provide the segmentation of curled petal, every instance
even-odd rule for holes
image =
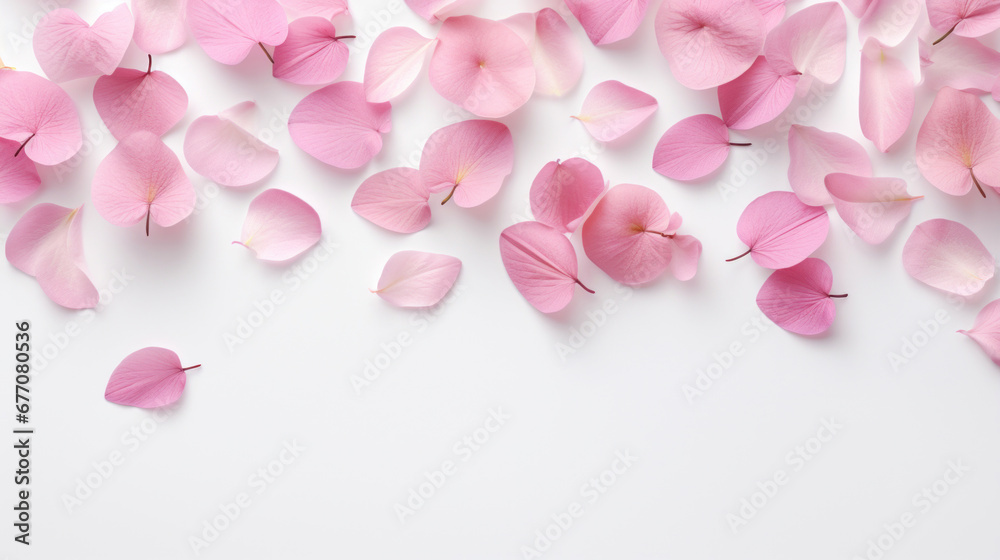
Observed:
[[[814,258],[809,258],[792,267],[774,271],[765,282],[757,296],[757,303],[762,312],[777,325],[790,332],[805,335],[815,335],[823,333],[831,326],[837,312],[831,297],[844,297],[830,295],[833,280],[830,268],[824,261]]]
[[[686,181],[701,178],[714,171],[725,162],[730,150],[729,132],[724,122],[714,115],[702,114],[683,119],[670,128],[660,139],[655,149],[653,159],[653,170],[671,179]]]
[[[609,80],[596,85],[585,98],[580,114],[574,117],[582,122],[590,134],[596,139],[602,142],[611,142],[629,132],[651,117],[658,107],[657,100],[648,94],[614,80]]]
[[[648,0],[564,0],[567,6],[582,26],[593,44],[598,45],[610,44],[630,37],[636,30],[644,18],[647,8]]]
[[[364,181],[354,195],[351,206],[356,213],[375,224],[391,231],[402,233],[413,233],[426,227],[432,217],[428,201],[430,193],[424,184],[420,172],[416,169],[401,167],[379,172]]]
[[[552,313],[565,308],[571,300],[576,285],[584,286],[577,277],[578,265],[576,253],[569,239],[555,229],[539,222],[529,221],[516,224],[505,229],[500,236],[500,252],[506,270],[514,285],[530,304],[543,313]]]
[[[407,308],[416,307],[429,307],[438,304],[453,286],[461,270],[461,261],[453,256],[413,251],[402,251],[393,255],[387,262],[380,277],[377,289],[373,292],[394,306]]]
[[[907,191],[907,186],[905,180],[894,178],[880,178],[864,177],[840,173],[831,173],[825,177],[825,184],[833,200],[838,213],[847,225],[864,241],[871,244],[878,244],[887,239],[898,223],[908,216],[913,202],[923,197],[913,197]]]
[[[495,121],[479,120],[469,120],[450,125],[436,131],[425,144],[420,161],[420,171],[426,188],[430,193],[449,192],[442,205],[453,196],[457,205],[461,207],[475,207],[494,197],[513,168],[514,149],[512,136],[506,125]]]
[[[858,142],[844,135],[797,124],[790,127],[788,135],[788,142],[790,159],[788,173],[788,178],[791,188],[803,203],[813,206],[820,206],[833,203],[823,181],[824,177],[831,173],[842,172],[862,176],[872,176],[872,165],[866,151]]]
[[[120,63],[132,38],[134,26],[134,20],[126,4],[120,4],[111,11],[100,15],[93,25],[89,25],[73,10],[66,8],[58,8],[46,14],[38,23],[33,35],[33,47],[40,66],[47,76],[55,82],[62,82],[84,77],[111,74]]]
[[[242,245],[251,250],[258,259],[273,262],[281,262],[293,259],[317,243],[321,235],[321,223],[318,213],[307,203],[293,194],[277,189],[268,189],[256,197],[250,204],[238,244]]]
[[[967,330],[959,330],[958,332],[966,335],[976,342],[995,364],[1000,365],[1000,300],[994,300],[988,304],[979,312],[971,329]]]
[[[995,265],[993,257],[979,239],[971,230],[960,223],[945,219],[932,219],[918,225],[908,239],[903,249],[903,264],[906,271],[914,278],[928,285],[957,295],[968,296],[978,293],[993,276]]]
[[[373,42],[366,61],[364,76],[365,98],[372,103],[387,102],[401,94],[414,82],[422,67],[426,51],[437,43],[437,39],[429,39],[406,27],[393,27],[380,34]]]
[[[120,140],[138,131],[148,131],[158,136],[162,136],[182,119],[188,107],[188,97],[182,86],[166,73],[159,71],[144,72],[139,70],[119,68],[110,75],[98,77],[93,94],[94,102],[98,112],[111,133]]]
[[[371,103],[366,100],[363,85],[357,82],[338,82],[311,93],[294,108],[289,119],[289,132],[296,145],[320,161],[341,169],[356,169],[368,163],[382,148],[382,135],[391,131],[391,105],[387,103]]]
[[[254,102],[244,102],[218,115],[198,117],[188,128],[184,143],[185,158],[193,170],[221,185],[236,187],[245,186],[261,180],[273,171],[278,161],[278,151],[260,140],[239,123],[244,113],[251,112],[256,108]]]

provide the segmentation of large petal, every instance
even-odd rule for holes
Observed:
[[[686,181],[700,178],[714,171],[725,162],[730,150],[729,132],[724,122],[714,115],[704,114],[686,118],[673,125],[660,139],[655,149],[653,159],[653,170],[671,179]]]
[[[461,270],[461,261],[453,256],[413,251],[402,251],[393,255],[387,262],[380,277],[377,289],[373,292],[393,305],[400,307],[430,307],[440,302],[454,284]]]
[[[768,32],[778,25],[783,19],[786,11],[785,0],[752,0],[757,9],[760,11],[764,19],[765,27]]]
[[[805,335],[816,335],[825,332],[830,326],[835,318],[836,310],[830,294],[833,279],[831,269],[823,260],[810,258],[792,267],[775,271],[765,282],[758,294],[756,301],[762,312],[777,325],[790,332]]]
[[[995,364],[1000,365],[1000,300],[994,300],[988,304],[978,313],[973,327],[968,330],[959,330],[958,332],[966,335],[976,342]]]
[[[295,20],[289,24],[287,38],[283,43],[275,47],[273,54],[274,62],[272,72],[274,77],[298,84],[309,85],[317,85],[333,82],[343,73],[348,61],[349,49],[340,39],[333,24],[327,19],[320,17],[306,17]]]
[[[293,194],[277,189],[267,189],[251,201],[243,226],[239,243],[251,250],[258,259],[273,262],[281,262],[289,260],[299,255],[317,243],[321,236],[321,223],[318,213],[307,203]]]
[[[118,404],[143,408],[154,408],[168,405],[177,401],[182,394],[186,383],[186,371],[199,365],[183,368],[177,354],[167,349],[156,347],[147,347],[128,355],[114,370],[107,384],[105,395],[106,400]]]
[[[881,243],[892,233],[898,223],[909,215],[913,201],[924,198],[911,196],[907,191],[907,186],[905,180],[894,178],[873,178],[840,173],[833,173],[825,176],[825,183],[839,215],[850,228],[864,241],[871,244]]]
[[[916,227],[904,245],[902,258],[905,270],[914,278],[935,288],[962,296],[968,296],[978,293],[993,276],[995,266],[993,257],[975,234],[968,228],[960,223],[945,219],[933,219],[924,222]]]
[[[188,0],[187,11],[187,18],[195,39],[209,57],[223,64],[232,65],[242,62],[253,49],[259,48],[258,43],[275,46],[284,43],[288,33],[288,25],[284,9],[274,0]]]
[[[99,77],[95,84],[93,95],[95,105],[99,114],[113,136],[120,140],[138,131],[148,131],[158,136],[162,136],[183,118],[188,106],[188,97],[183,87],[169,75],[161,71],[147,71],[119,68],[112,75]]]
[[[20,144],[11,140],[0,139],[0,161],[4,162],[0,167],[0,203],[5,204],[20,201],[37,191],[41,184],[41,180],[34,162],[25,156],[16,157],[15,155],[20,148]]]
[[[545,95],[560,96],[572,89],[579,81],[582,75],[584,62],[583,52],[568,25],[558,13],[550,8],[544,8],[534,15],[534,39],[532,43],[532,56],[536,73],[535,92]]]
[[[843,72],[846,58],[846,19],[842,8],[838,2],[826,2],[808,7],[795,13],[778,26],[768,35],[764,50],[764,54],[777,71],[784,74],[798,72],[813,77],[826,84],[831,84],[839,80]]]
[[[580,114],[573,117],[582,122],[589,133],[598,141],[609,142],[616,140],[650,118],[658,106],[656,99],[648,94],[614,80],[610,80],[598,84],[590,91],[584,101]]]
[[[747,206],[737,224],[737,235],[749,248],[745,254],[728,260],[735,260],[749,253],[756,263],[766,268],[779,269],[791,267],[803,261],[824,243],[829,230],[829,217],[824,207],[804,205],[793,192],[773,191],[758,197]]]
[[[365,180],[359,187],[352,200],[351,207],[359,215],[375,224],[391,231],[402,233],[413,233],[426,227],[431,218],[431,211],[428,203],[429,193],[418,170],[404,167],[400,167],[379,172]]]
[[[73,102],[61,87],[33,73],[0,69],[0,137],[14,141],[23,146],[24,155],[42,165],[56,165],[73,157],[82,147],[82,133],[80,120]]]
[[[937,91],[946,86],[976,94],[990,92],[995,78],[1000,74],[1000,52],[986,46],[976,39],[955,36],[937,45],[932,45],[922,39],[918,39],[921,65],[922,85],[932,91]]]
[[[252,184],[264,178],[274,170],[278,161],[278,151],[260,140],[252,133],[238,124],[240,114],[253,111],[256,105],[252,102],[244,102],[218,115],[203,116],[195,120],[188,128],[184,143],[185,158],[193,170],[221,185],[237,187]]]
[[[832,202],[824,183],[824,177],[830,173],[841,172],[862,176],[872,176],[872,165],[867,153],[859,143],[849,137],[836,133],[823,131],[818,128],[795,124],[790,127],[788,135],[789,160],[788,178],[791,188],[803,203],[814,206],[821,206]]]
[[[965,37],[979,37],[1000,28],[1000,1],[996,0],[927,0],[927,9],[931,25],[940,32],[953,32],[957,35]]]
[[[912,76],[904,63],[897,57],[893,51],[883,46],[874,38],[870,38],[865,44],[861,57],[860,95],[859,112],[861,128],[864,135],[873,142],[880,151],[886,152],[908,129],[913,113],[915,101],[915,94]]]
[[[457,205],[461,207],[471,207],[479,205],[494,197],[513,168],[514,150],[512,135],[506,125],[495,121],[479,120],[470,120],[449,125],[436,131],[426,142],[420,159],[420,169],[426,189],[432,193],[451,191],[442,204],[453,196]]]
[[[527,221],[506,228],[500,235],[500,252],[506,270],[514,285],[530,304],[543,313],[552,313],[565,308],[572,299],[575,285],[579,284],[584,289],[592,292],[577,279],[578,265],[576,253],[569,239],[552,227],[539,222]]]
[[[401,94],[410,86],[419,74],[422,67],[426,51],[437,43],[436,39],[429,39],[407,27],[393,27],[380,34],[372,44],[365,64],[364,81],[366,99],[372,103],[387,102]]]
[[[48,13],[39,21],[33,35],[33,47],[40,66],[47,76],[57,82],[105,74],[111,74],[120,63],[132,38],[135,22],[126,4],[120,4],[111,11],[100,15],[92,25],[88,25],[76,12],[67,8],[59,8]]]
[[[648,0],[564,0],[567,6],[581,25],[594,45],[601,45],[613,43],[629,37],[634,33],[644,18],[647,8]]]
[[[747,71],[729,83],[719,86],[718,91],[719,104],[723,120],[729,128],[737,130],[746,130],[771,121],[784,111],[793,99],[799,79],[799,75],[784,75],[776,71],[767,61],[765,57],[760,56]]]
[[[160,54],[178,49],[185,41],[187,33],[185,22],[187,0],[131,0],[132,11],[135,18],[135,25],[133,39],[137,46],[143,51],[149,54]]]
[[[572,158],[562,162],[558,160],[547,163],[536,176],[531,186],[529,195],[531,211],[537,221],[550,226],[563,233],[570,233],[574,231],[586,212],[605,190],[604,179],[599,169],[593,164],[582,158]]]

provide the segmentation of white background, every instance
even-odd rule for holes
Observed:
[[[714,91],[694,92],[677,85],[655,44],[655,1],[639,31],[625,42],[597,49],[562,8],[586,55],[586,69],[580,85],[562,99],[536,98],[504,120],[516,138],[516,168],[497,197],[477,209],[433,205],[430,227],[409,237],[386,232],[355,215],[348,205],[359,182],[376,171],[418,161],[421,145],[433,131],[464,116],[435,93],[424,74],[393,106],[393,129],[376,159],[358,172],[338,172],[296,148],[282,121],[311,89],[277,81],[258,50],[235,68],[214,63],[193,41],[153,62],[187,87],[191,100],[186,118],[163,138],[179,155],[189,122],[251,98],[259,104],[264,135],[282,154],[276,173],[257,186],[221,190],[187,169],[202,199],[193,218],[171,229],[111,226],[94,211],[88,192],[94,169],[116,143],[103,127],[92,103],[93,78],[63,84],[76,102],[88,137],[79,165],[43,170],[44,188],[28,201],[0,209],[0,232],[6,233],[33,203],[83,204],[84,240],[93,282],[104,291],[124,268],[129,283],[91,315],[59,308],[45,297],[33,279],[3,264],[2,332],[12,343],[15,320],[30,320],[37,347],[53,355],[33,378],[32,547],[12,544],[13,452],[2,452],[3,553],[12,558],[195,558],[191,540],[243,491],[252,502],[200,555],[206,558],[521,558],[557,515],[579,502],[583,513],[542,553],[544,558],[852,559],[908,511],[915,519],[884,555],[885,559],[995,558],[999,555],[1000,373],[974,343],[954,330],[971,327],[976,311],[1000,294],[995,281],[969,302],[954,301],[909,277],[901,267],[901,247],[916,223],[941,216],[970,225],[995,255],[1000,251],[997,193],[952,198],[936,190],[906,165],[933,93],[920,89],[914,124],[889,155],[880,154],[860,133],[857,115],[859,55],[856,19],[848,13],[847,71],[836,86],[798,99],[779,121],[741,135],[759,147],[774,138],[779,148],[757,167],[748,149],[737,149],[718,173],[689,185],[666,180],[651,170],[652,151],[660,135],[681,117],[718,110]],[[872,247],[854,239],[832,209],[830,237],[818,253],[834,270],[838,317],[827,335],[813,339],[753,326],[761,318],[754,296],[768,273],[749,260],[723,262],[744,250],[734,231],[745,204],[767,191],[788,189],[786,131],[791,119],[863,140],[878,175],[904,177],[913,193],[927,195],[885,244]],[[623,289],[586,260],[576,235],[582,280],[598,294],[580,292],[565,311],[546,317],[530,307],[509,282],[498,253],[500,230],[527,216],[528,186],[545,161],[583,154],[597,164],[611,183],[639,183],[657,190],[705,245],[698,276],[685,284],[666,277],[636,290]],[[286,189],[310,202],[322,216],[325,238],[336,245],[329,259],[270,267],[234,244],[250,199],[269,186]],[[162,422],[152,412],[109,404],[102,395],[110,373],[125,355],[152,344],[174,349],[191,370],[183,399]],[[369,292],[390,254],[407,249],[447,253],[464,261],[451,301],[426,314],[393,308]],[[613,78],[654,95],[661,105],[652,119],[614,145],[597,145],[573,118],[591,86]],[[338,19],[338,30],[359,34],[344,79],[360,80],[372,30],[403,24],[430,36],[436,29],[404,8],[390,14],[386,1],[353,1],[354,25]],[[11,66],[38,72],[24,26],[45,8],[22,0],[3,3],[1,56]],[[449,459],[458,469],[413,515],[400,522],[395,507]],[[287,298],[245,343],[230,351],[224,340],[276,288]],[[293,441],[306,449],[260,494],[248,479]],[[736,531],[730,516],[780,469],[788,481]],[[351,382],[400,334],[413,341],[360,393]],[[970,468],[927,512],[913,497],[945,475],[950,460]],[[618,450],[638,458],[593,504],[583,486],[612,466]],[[894,369],[889,357],[936,315],[947,319],[908,362]],[[510,418],[470,457],[453,449],[499,409]],[[478,3],[475,13],[496,19],[559,2],[520,1]],[[3,424],[13,427],[13,375],[0,384]],[[115,2],[68,2],[89,22]],[[702,395],[690,398],[684,392],[715,361],[716,380],[702,379]],[[827,443],[812,442],[826,418],[843,426]],[[299,286],[282,278],[294,265],[316,265]],[[145,57],[133,44],[122,65],[144,69]],[[124,459],[106,479],[97,468],[117,452]],[[606,305],[615,310],[596,329],[587,321]],[[816,453],[800,463],[788,456],[807,443]],[[910,64],[917,71],[915,36],[909,37]],[[731,360],[723,354],[736,342],[744,352]],[[742,184],[724,197],[720,184]],[[561,357],[558,344],[579,346]],[[68,509],[67,496],[87,497]],[[74,321],[76,336],[60,336]]]

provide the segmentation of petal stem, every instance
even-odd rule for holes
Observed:
[[[956,24],[950,29],[941,37],[933,42],[932,46],[939,44],[941,42],[950,35],[954,31],[958,24],[956,21]]]
[[[441,205],[443,205],[449,201],[452,197],[457,189],[458,185],[457,183],[456,183],[451,190],[447,196],[441,201]]]
[[[743,143],[736,143],[730,142],[729,145],[732,146],[743,146],[743,147],[752,145],[753,144],[749,142]]]
[[[840,294],[836,295],[832,294],[829,294],[828,297],[833,298],[844,298],[848,297],[848,294],[844,293],[846,294]]]
[[[188,371],[188,370],[197,368],[201,367],[201,364],[197,364],[197,365],[186,367],[181,369],[181,371]]]
[[[589,293],[592,294],[596,293],[595,291],[590,289],[586,286],[577,278],[575,281],[579,286]]]
[[[262,42],[258,42],[258,44],[265,54],[270,62],[274,65],[274,60],[271,54],[271,53],[268,52],[266,48]]]
[[[13,157],[17,157],[25,147],[30,140],[35,136],[35,132],[24,141],[16,151]]]
[[[969,167],[971,177],[975,185],[978,189],[983,198],[986,198],[986,194],[975,175],[973,169]]]
[[[152,58],[151,54],[149,54],[147,55],[148,59],[147,74],[150,74],[151,72]]]
[[[728,259],[726,259],[726,262],[732,262],[746,256],[747,255],[752,251],[752,248],[748,249],[743,253],[735,257]]]

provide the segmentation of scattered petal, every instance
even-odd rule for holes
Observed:
[[[629,132],[651,117],[658,107],[656,99],[648,94],[614,80],[610,80],[598,84],[590,91],[584,101],[580,114],[574,117],[582,122],[587,131],[597,140],[603,142],[611,142]]]
[[[568,8],[584,29],[592,43],[599,46],[616,42],[632,36],[646,15],[648,0],[564,0]]]
[[[719,86],[718,91],[719,104],[723,120],[730,129],[739,130],[746,130],[769,122],[782,113],[789,105],[793,99],[800,76],[796,75],[784,75],[776,71],[768,62],[765,57],[760,56],[748,70],[731,82]]]
[[[15,153],[20,149],[20,144],[11,140],[0,139],[0,161],[7,162],[0,166],[0,204],[5,204],[20,201],[37,191],[41,184],[41,180],[33,160],[26,157],[15,157]]]
[[[921,3],[917,0],[875,0],[868,6],[859,23],[859,40],[864,43],[873,38],[883,45],[891,47],[897,46],[909,35],[922,12]]]
[[[653,159],[653,170],[671,179],[687,181],[703,177],[714,171],[725,162],[730,150],[729,132],[724,122],[714,115],[704,114],[686,118],[673,125],[660,139],[655,149]]]
[[[328,20],[348,12],[348,4],[347,0],[280,0],[281,4],[290,10],[301,16],[317,16]]]
[[[484,120],[468,120],[443,127],[430,136],[424,147],[420,162],[420,170],[426,189],[433,193],[450,191],[443,204],[453,196],[457,205],[465,208],[477,206],[487,201],[497,194],[505,179],[513,170],[514,149],[512,136],[507,126],[500,122]]]
[[[915,101],[915,90],[911,74],[904,63],[889,49],[883,46],[874,38],[869,38],[862,51],[861,64],[859,116],[862,131],[866,138],[872,141],[880,151],[885,152],[907,131],[913,114]]]
[[[994,300],[985,306],[977,315],[973,328],[969,330],[959,330],[958,332],[966,335],[976,342],[995,364],[1000,365],[1000,300]]]
[[[401,251],[391,256],[384,268],[374,293],[394,306],[407,308],[412,307],[430,307],[440,302],[454,284],[461,270],[461,260],[451,256],[414,251]]]
[[[824,243],[829,230],[829,218],[825,208],[818,206],[809,206],[802,203],[794,193],[783,191],[773,191],[758,197],[747,206],[737,224],[737,236],[750,248],[744,253],[727,261],[732,261],[749,254],[757,264],[766,268],[781,269],[793,266],[803,261]]]
[[[593,164],[583,158],[571,158],[564,162],[556,161],[547,163],[538,174],[532,183],[529,195],[532,214],[537,221],[552,227],[563,233],[572,233],[577,227],[587,211],[605,190],[604,179],[599,169]]]
[[[990,92],[995,79],[1000,73],[1000,53],[984,45],[976,39],[954,36],[936,46],[926,42],[922,39],[918,39],[921,65],[922,85],[932,91],[937,91],[946,86],[976,94]]]
[[[365,180],[356,191],[351,204],[352,209],[362,217],[383,228],[400,233],[413,233],[426,227],[431,218],[431,211],[428,203],[429,193],[418,170],[404,167],[400,167],[379,172]]]
[[[343,169],[356,169],[368,163],[382,148],[382,135],[391,131],[391,105],[387,103],[371,103],[366,100],[363,85],[357,82],[344,81],[329,85],[306,96],[293,110],[290,116],[288,126],[290,134],[296,145],[317,159],[329,165]]]
[[[285,42],[275,47],[273,54],[274,62],[272,72],[274,77],[293,83],[305,85],[319,85],[333,82],[342,74],[347,65],[349,53],[348,48],[337,34],[334,25],[327,19],[320,17],[305,17],[292,21],[288,27],[288,35]]]
[[[943,33],[954,33],[959,36],[968,37],[979,37],[1000,28],[1000,1],[996,0],[927,0],[926,4],[931,25],[937,30]]]
[[[836,308],[831,298],[847,296],[830,294],[833,280],[831,268],[823,261],[816,258],[809,258],[796,265],[773,272],[765,282],[757,295],[757,305],[765,315],[780,327],[790,332],[803,335],[816,335],[825,332],[832,324],[836,314]]]
[[[237,2],[230,0],[187,0],[187,18],[195,39],[209,57],[223,64],[234,65],[242,62],[253,49],[261,48],[265,45],[275,46],[284,43],[288,33],[288,24],[284,9],[274,0],[241,0]]]
[[[243,226],[239,242],[233,242],[249,248],[259,260],[281,262],[293,259],[317,243],[321,236],[321,223],[318,213],[307,203],[293,194],[277,189],[267,189],[251,201]]]
[[[898,223],[909,215],[913,201],[924,198],[911,196],[907,191],[907,185],[904,180],[896,178],[876,178],[852,175],[843,173],[832,173],[825,176],[825,183],[839,215],[850,228],[854,232],[864,241],[871,244],[879,244],[886,240],[893,231]]]
[[[32,73],[0,69],[0,137],[17,142],[26,156],[37,163],[50,166],[59,164],[73,157],[82,147],[82,133],[80,120],[73,102],[63,89],[50,81]]]
[[[156,347],[147,347],[128,355],[114,370],[109,380],[105,394],[106,400],[118,404],[143,408],[153,408],[165,406],[176,402],[182,395],[186,382],[186,371],[200,366],[183,367],[177,354],[167,349]]]
[[[556,96],[564,95],[578,83],[582,75],[584,62],[583,52],[568,25],[558,13],[550,8],[544,8],[534,15],[533,41],[529,43],[536,72],[535,92],[545,95]]]
[[[235,187],[246,186],[261,180],[273,171],[278,161],[278,151],[260,140],[252,133],[240,125],[241,114],[255,110],[255,103],[247,101],[237,105],[218,115],[198,117],[188,128],[184,143],[185,158],[194,171],[221,185]]]
[[[995,266],[993,257],[975,234],[968,228],[960,223],[945,219],[932,219],[918,225],[905,243],[903,250],[903,264],[906,271],[914,278],[928,285],[957,295],[968,296],[978,293],[993,276]]]
[[[93,98],[99,114],[113,136],[120,140],[138,131],[148,131],[160,137],[175,126],[185,115],[188,105],[188,97],[183,87],[169,75],[161,71],[144,71],[119,67],[112,75],[98,77],[94,87]]]
[[[813,206],[821,206],[833,203],[824,183],[824,177],[831,173],[843,172],[861,176],[872,176],[871,162],[865,149],[856,141],[846,136],[812,127],[795,124],[790,127],[788,135],[788,143],[790,159],[788,173],[789,183],[793,191],[803,203]]]
[[[764,50],[764,54],[777,71],[783,74],[791,74],[797,72],[813,77],[826,84],[832,84],[839,80],[843,72],[846,58],[846,19],[842,8],[838,2],[826,2],[810,6],[795,13],[779,25],[768,35]]]
[[[434,39],[429,39],[406,27],[393,27],[380,34],[373,42],[366,61],[364,76],[365,98],[372,103],[387,102],[403,93],[413,82],[419,74],[422,67],[426,51],[438,41]]]
[[[185,21],[187,0],[131,0],[131,5],[135,20],[133,40],[140,50],[149,54],[160,54],[172,51],[184,44],[187,35]]]
[[[132,38],[135,22],[126,4],[120,4],[110,12],[101,14],[92,25],[88,25],[76,12],[67,8],[59,8],[47,13],[38,23],[33,35],[33,47],[40,66],[47,76],[57,83],[84,77],[110,74],[118,67]]]
[[[518,223],[507,228],[500,234],[500,252],[506,271],[517,289],[530,304],[543,313],[553,313],[566,307],[572,299],[576,284],[590,293],[594,292],[583,285],[578,278],[578,263],[576,253],[569,239],[552,227],[539,222],[528,221]]]

